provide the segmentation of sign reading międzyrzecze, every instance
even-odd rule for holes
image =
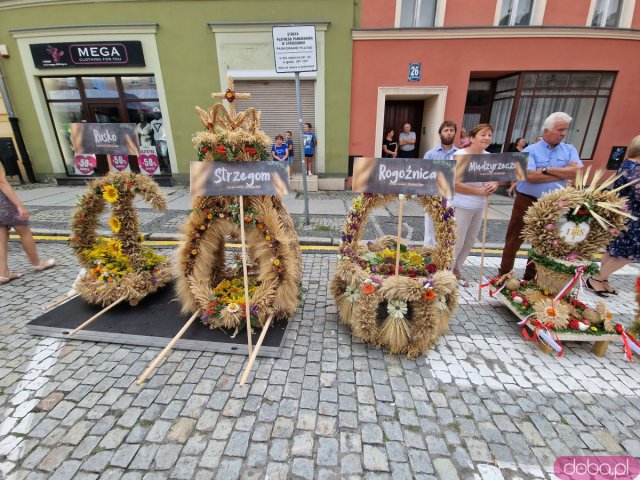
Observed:
[[[508,181],[517,181],[526,180],[526,176],[528,160],[528,153],[522,152],[514,152],[512,153],[480,154],[454,154],[453,158],[456,162],[456,182],[464,183],[469,182]]]
[[[138,137],[135,133],[135,124],[129,123],[71,123],[71,139],[75,154],[77,155],[90,153],[95,154],[105,154],[138,155]]]
[[[361,157],[354,160],[352,191],[357,192],[388,194],[434,195],[451,198],[454,192],[454,170],[455,162],[447,161],[429,161],[421,159],[406,159]]]
[[[284,162],[266,161],[251,162],[239,161],[234,162],[204,161],[204,162],[190,162],[190,192],[192,196],[229,196],[252,195],[285,195],[289,193],[288,176]]]
[[[39,69],[60,68],[107,67],[116,66],[123,66],[140,67],[145,65],[142,45],[140,41],[124,41],[120,42],[76,42],[72,43],[60,42],[54,42],[42,44],[31,44],[30,47],[35,66]]]

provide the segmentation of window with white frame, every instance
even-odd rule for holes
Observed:
[[[400,27],[431,27],[435,26],[437,0],[402,0],[401,4],[400,19]]]
[[[503,0],[501,8],[499,24],[501,26],[509,26],[530,25],[532,17],[534,2],[534,0]]]
[[[596,27],[619,27],[622,7],[623,5],[623,0],[596,0],[591,26]]]

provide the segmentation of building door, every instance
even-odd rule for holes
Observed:
[[[424,105],[424,100],[387,100],[385,103],[385,108],[383,138],[386,131],[391,128],[395,131],[395,139],[398,140],[400,134],[403,130],[403,125],[407,123],[411,124],[412,129],[416,134],[415,152],[420,152],[420,141],[422,134],[422,125]],[[401,156],[400,150],[398,155]]]
[[[88,117],[91,123],[126,123],[126,114],[122,111],[119,103],[109,103],[87,102],[87,106],[89,113]],[[97,173],[100,175],[108,174],[110,169],[107,155],[100,154],[96,155],[97,163]],[[132,165],[130,157],[129,159],[130,166]]]

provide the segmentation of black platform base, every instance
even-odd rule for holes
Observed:
[[[53,337],[164,348],[185,324],[189,317],[180,313],[180,305],[177,299],[172,284],[142,300],[138,306],[132,307],[125,303],[118,305],[72,336],[68,333],[100,311],[99,307],[91,305],[77,297],[51,310],[27,324],[27,330],[30,334]],[[231,339],[232,332],[216,329],[209,329],[197,319],[173,348],[180,349],[248,355],[246,329]],[[279,357],[290,322],[282,321],[269,328],[258,355],[264,357]],[[256,330],[252,336],[253,346],[258,339],[261,330]]]

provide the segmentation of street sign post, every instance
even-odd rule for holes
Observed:
[[[303,182],[304,207],[305,225],[310,224],[309,217],[307,179],[305,173],[303,124],[301,104],[300,81],[300,73],[317,71],[317,55],[315,26],[301,25],[293,25],[289,26],[273,27],[272,31],[276,73],[295,73],[296,96],[300,139],[300,157]]]

